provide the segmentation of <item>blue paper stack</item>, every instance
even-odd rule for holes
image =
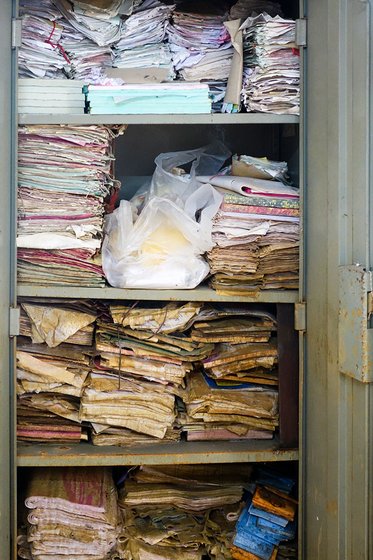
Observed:
[[[282,541],[290,541],[294,539],[296,534],[296,501],[288,496],[294,487],[294,480],[290,478],[279,476],[265,469],[260,469],[254,493],[249,499],[237,523],[232,552],[233,558],[246,558],[262,560],[274,560],[277,556],[278,547]]]
[[[143,84],[130,84],[118,86],[85,86],[83,90],[86,96],[86,112],[93,114],[188,114],[211,113],[211,101],[209,97],[209,89],[207,84],[195,83],[181,83]]]

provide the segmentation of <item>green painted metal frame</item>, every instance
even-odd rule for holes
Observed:
[[[372,435],[373,417],[372,408],[373,386],[343,375],[339,370],[338,327],[338,271],[340,266],[359,264],[369,269],[372,265],[372,210],[370,193],[372,186],[372,40],[372,6],[367,0],[310,0],[308,4],[309,29],[308,56],[308,81],[309,85],[307,131],[308,182],[306,215],[308,240],[306,257],[308,314],[307,327],[307,351],[305,447],[305,522],[304,527],[306,560],[366,560],[373,558],[372,519]]]

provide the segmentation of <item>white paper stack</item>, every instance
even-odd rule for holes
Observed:
[[[58,113],[62,114],[69,113],[84,113],[85,97],[82,91],[83,86],[83,82],[76,80],[70,80],[60,79],[48,80],[28,78],[20,78],[18,84],[18,104],[19,112],[24,113]]]
[[[115,45],[114,49],[115,55],[114,66],[121,68],[159,67],[168,69],[168,79],[172,79],[173,75],[173,71],[171,53],[168,45],[164,42],[166,30],[172,7],[160,4],[157,6],[149,9],[138,11],[131,16],[123,23],[120,40]]]
[[[113,44],[120,38],[121,28],[121,20],[119,13],[122,2],[121,0],[116,0],[106,3],[110,7],[104,8],[96,6],[97,3],[62,0],[54,0],[55,5],[74,28],[99,46],[104,46]]]
[[[173,56],[175,70],[179,72],[180,77],[188,81],[207,80],[227,80],[229,76],[232,58],[234,50],[230,41],[230,36],[224,24],[227,17],[227,13],[217,13],[211,6],[211,13],[200,13],[197,8],[185,6],[185,9],[179,8],[173,13],[171,25],[167,29],[168,38]]]
[[[278,16],[272,17],[265,13],[256,17],[247,19],[242,25],[244,45],[244,81],[242,94],[245,107],[250,112],[261,112],[281,114],[299,114],[300,92],[300,63],[299,50],[295,43],[295,20],[285,20]]]

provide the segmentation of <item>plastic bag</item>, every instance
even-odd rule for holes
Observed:
[[[127,201],[121,201],[120,207],[107,217],[106,224],[106,234],[102,249],[103,269],[106,277],[112,286],[126,288],[172,289],[192,289],[202,282],[209,272],[209,266],[201,255],[212,248],[211,232],[212,220],[220,205],[223,196],[209,184],[201,185],[196,179],[196,174],[212,174],[217,172],[230,154],[220,143],[213,146],[182,152],[162,154],[156,158],[156,170],[153,176],[148,201],[136,220],[136,208]],[[170,171],[185,164],[191,164],[190,174],[176,175]]]
[[[196,179],[196,175],[213,175],[217,173],[231,154],[225,146],[220,142],[216,142],[198,149],[178,152],[162,153],[155,160],[156,168],[150,186],[149,197],[156,196],[173,200],[177,204],[183,207],[187,199],[199,188],[200,184]],[[176,175],[171,171],[187,164],[191,164],[190,172],[183,175]]]
[[[137,221],[133,224],[131,204],[127,201],[121,201],[119,208],[108,217],[106,225],[106,236],[102,247],[103,269],[110,284],[115,287],[126,288],[174,289],[190,289],[195,287],[208,275],[209,267],[207,263],[200,255],[211,248],[210,239],[204,235],[199,224],[191,218],[178,206],[170,200],[153,197],[147,204]]]

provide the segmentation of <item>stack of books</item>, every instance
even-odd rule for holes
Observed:
[[[78,80],[56,79],[51,80],[28,78],[20,78],[18,84],[18,108],[20,113],[39,113],[37,114],[50,113],[68,114],[75,113],[84,114],[85,98],[82,89],[84,83]]]
[[[296,521],[297,501],[290,496],[294,486],[294,480],[290,478],[281,476],[265,469],[259,469],[259,475],[254,493],[249,499],[241,514],[236,526],[236,530],[231,551],[233,558],[239,560],[243,559],[256,560],[274,560],[277,556],[280,543],[294,540],[296,533]]]

